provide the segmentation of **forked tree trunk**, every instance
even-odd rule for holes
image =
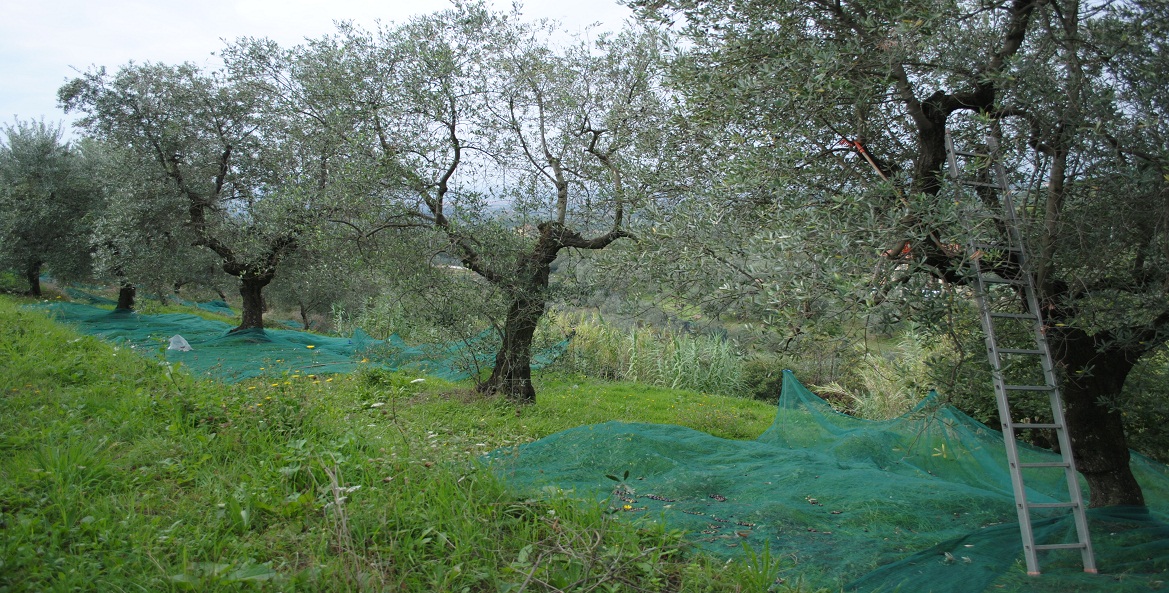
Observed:
[[[481,266],[477,255],[464,257],[464,263],[491,282],[502,286],[511,299],[504,327],[503,341],[497,354],[492,374],[478,389],[485,394],[502,393],[512,399],[525,403],[534,403],[535,391],[532,384],[530,363],[534,336],[540,318],[544,315],[552,265],[561,249],[567,247],[594,250],[604,248],[616,240],[631,235],[619,229],[621,217],[618,212],[614,230],[598,238],[586,239],[558,222],[543,222],[538,225],[540,236],[531,252],[521,258],[512,283],[508,278]]]
[[[562,245],[562,240],[553,231],[563,231],[563,227],[544,224],[540,225],[541,235],[532,252],[521,260],[517,275],[521,280],[508,291],[512,300],[505,320],[503,341],[497,354],[493,371],[487,382],[479,387],[483,393],[501,393],[518,402],[534,403],[536,395],[532,382],[530,365],[533,339],[536,328],[545,311],[547,290],[550,282],[551,266]]]
[[[132,311],[135,305],[136,289],[135,284],[124,282],[120,284],[116,309],[121,310]]]
[[[29,265],[25,272],[25,276],[29,286],[29,295],[37,297],[43,296],[40,282],[40,278],[42,263],[38,261]]]
[[[480,388],[485,393],[501,393],[514,400],[525,403],[531,403],[535,401],[536,394],[532,383],[530,363],[534,334],[539,321],[545,310],[543,290],[536,290],[534,295],[521,294],[515,297],[509,308],[505,321],[503,341],[496,355],[494,368],[490,377]]]
[[[1092,338],[1080,330],[1068,328],[1049,335],[1056,361],[1066,370],[1067,376],[1062,385],[1068,433],[1072,440],[1074,457],[1077,467],[1089,486],[1090,506],[1094,508],[1119,505],[1145,506],[1143,493],[1130,468],[1130,457],[1120,411],[1106,403],[1120,394],[1126,378],[1136,363],[1137,357],[1126,351],[1106,348],[1101,352]]]

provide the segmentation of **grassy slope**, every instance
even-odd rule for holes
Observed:
[[[769,560],[724,565],[691,553],[678,535],[654,526],[630,526],[593,505],[564,500],[524,501],[471,463],[480,453],[499,447],[528,441],[569,427],[614,419],[681,424],[729,438],[754,438],[770,424],[774,411],[768,404],[630,384],[599,383],[582,378],[542,377],[538,404],[520,408],[502,400],[477,398],[465,387],[376,371],[334,378],[290,376],[229,386],[201,381],[53,323],[38,313],[19,310],[17,300],[0,296],[0,591],[264,590],[289,591],[407,590],[412,591],[586,590],[599,584],[616,590],[763,591],[775,578],[777,565]]]

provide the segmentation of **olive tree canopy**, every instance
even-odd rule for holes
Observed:
[[[347,169],[346,186],[378,207],[379,215],[361,225],[363,236],[389,229],[411,229],[440,238],[442,253],[488,286],[504,310],[497,328],[502,342],[484,389],[531,401],[535,396],[529,369],[534,330],[547,305],[553,263],[564,249],[599,250],[629,236],[626,225],[630,211],[639,205],[645,190],[640,176],[653,152],[644,150],[646,132],[655,132],[649,123],[660,117],[661,37],[634,30],[593,42],[554,43],[549,26],[522,24],[512,15],[492,12],[481,4],[467,4],[371,33],[344,26],[337,37],[304,46],[296,69],[311,69],[321,75],[289,86],[291,94],[317,96],[303,87],[314,81],[330,91],[335,114],[349,119],[330,128],[352,148],[353,165]]]
[[[73,146],[63,141],[60,127],[40,122],[17,122],[2,129],[4,137],[0,145],[0,232],[0,269],[13,269],[28,281],[30,294],[41,296],[40,276],[46,268],[59,278],[73,278],[88,275],[90,262],[89,238],[90,212],[95,202],[96,188],[90,181],[83,157]]]
[[[1167,21],[1163,2],[1083,3],[1073,0],[905,2],[819,0],[752,2],[635,1],[644,16],[676,25],[692,44],[678,62],[675,81],[687,97],[687,117],[705,127],[712,183],[702,188],[710,223],[726,223],[724,233],[702,230],[720,240],[704,244],[712,261],[730,264],[739,293],[781,309],[809,313],[805,305],[829,298],[855,307],[875,304],[897,292],[891,289],[932,279],[953,286],[965,285],[961,201],[944,179],[946,132],[971,140],[990,130],[1009,150],[1008,165],[1026,217],[1025,230],[1049,323],[1047,334],[1061,371],[1069,429],[1079,469],[1089,481],[1092,505],[1143,504],[1142,492],[1130,473],[1121,412],[1115,404],[1132,365],[1169,338],[1169,235],[1165,167],[1162,37]],[[677,223],[663,231],[678,237],[692,237]],[[980,197],[993,205],[1000,197],[985,193]]]
[[[156,193],[157,183],[148,191],[137,193],[139,199],[167,204],[181,212],[185,232],[196,245],[213,253],[225,273],[238,278],[243,305],[241,329],[263,327],[262,289],[272,281],[284,257],[298,247],[302,236],[326,210],[329,148],[301,141],[295,126],[266,86],[254,82],[236,67],[209,73],[189,64],[174,66],[150,63],[125,65],[112,75],[101,69],[94,70],[62,86],[58,96],[67,110],[83,112],[79,125],[90,135],[121,150],[126,150],[151,167],[142,177],[163,180],[164,193]]]

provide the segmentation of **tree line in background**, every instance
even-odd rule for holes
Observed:
[[[641,21],[620,32],[583,39],[473,3],[370,31],[342,24],[333,35],[287,49],[264,39],[241,39],[222,50],[222,69],[147,63],[89,71],[61,88],[63,107],[81,114],[82,139],[69,145],[51,125],[18,122],[8,128],[0,159],[4,267],[26,278],[35,294],[42,270],[62,278],[100,277],[123,287],[120,306],[131,307],[136,286],[158,291],[234,277],[243,305],[241,328],[262,328],[265,293],[306,310],[388,292],[436,324],[495,326],[501,338],[493,372],[481,387],[529,402],[535,398],[529,368],[534,334],[550,303],[611,293],[634,308],[651,301],[668,311],[694,310],[731,328],[751,327],[755,350],[797,353],[903,328],[906,321],[956,352],[946,360],[950,391],[985,393],[978,332],[972,328],[963,246],[973,208],[995,213],[1000,196],[988,191],[965,197],[944,180],[946,134],[972,143],[991,133],[1006,153],[1061,379],[1078,466],[1090,484],[1093,506],[1144,503],[1129,469],[1125,411],[1134,407],[1164,415],[1164,402],[1131,391],[1139,363],[1164,356],[1169,320],[1169,157],[1166,153],[1169,7],[1151,0],[1096,3],[1060,0],[690,2],[686,0],[632,1]]]

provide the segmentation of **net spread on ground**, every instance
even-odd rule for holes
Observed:
[[[834,590],[974,593],[984,591],[1147,591],[1162,588],[1169,575],[1169,468],[1134,453],[1132,466],[1150,507],[1093,509],[1089,515],[1100,575],[1083,574],[1078,551],[1043,552],[1043,576],[1026,577],[1013,496],[1001,435],[931,395],[908,414],[892,421],[874,422],[840,414],[786,372],[773,426],[754,441],[727,440],[679,426],[612,422],[575,428],[488,456],[494,470],[518,490],[534,497],[564,493],[605,501],[623,518],[657,521],[688,531],[693,542],[711,553],[737,557],[766,549],[788,567],[788,577]],[[182,365],[196,375],[227,381],[286,373],[322,374],[350,372],[368,363],[392,369],[408,367],[453,381],[491,363],[497,341],[489,332],[450,345],[410,346],[396,336],[377,341],[361,332],[340,338],[287,330],[230,331],[231,325],[188,314],[142,315],[71,303],[37,305],[82,331]],[[1027,495],[1031,502],[1055,501],[1067,495],[1062,470],[1053,469],[1049,477],[1029,475]],[[1051,518],[1036,521],[1037,544],[1074,541],[1074,528],[1070,517],[1053,510]],[[1056,454],[1021,445],[1021,462],[1053,461]],[[533,367],[550,363],[568,344],[564,342],[539,354]],[[607,476],[623,477],[618,485]]]
[[[1078,551],[1044,551],[1044,575],[1026,577],[1010,479],[1001,435],[931,395],[911,412],[892,421],[868,421],[838,413],[786,372],[774,425],[755,441],[726,440],[679,426],[612,422],[574,428],[513,449],[495,451],[489,458],[495,471],[521,491],[536,497],[564,492],[605,501],[623,517],[656,521],[687,530],[696,544],[718,555],[743,556],[746,545],[758,553],[765,548],[809,584],[857,591],[970,592],[1019,589],[1029,591],[1148,591],[1169,578],[1169,474],[1165,466],[1134,454],[1133,466],[1151,507],[1090,510],[1092,536],[1102,575],[1084,575]],[[1037,544],[1075,541],[1074,526],[1065,508],[1036,523]],[[1067,495],[1064,475],[1059,469],[1030,479],[1027,494],[1032,502],[1054,501]],[[1022,462],[1058,459],[1052,452],[1021,445]]]
[[[468,378],[481,369],[491,367],[499,341],[494,332],[486,331],[464,340],[442,344],[410,345],[395,334],[384,340],[374,339],[358,329],[350,337],[332,337],[300,331],[271,329],[251,329],[233,332],[231,325],[190,314],[143,315],[123,310],[112,310],[74,303],[60,302],[37,306],[61,321],[74,325],[79,331],[118,343],[148,355],[158,355],[173,363],[180,363],[194,375],[232,382],[259,376],[278,376],[283,373],[318,374],[348,373],[368,364],[393,370],[408,369],[452,381]],[[568,346],[566,341],[537,353],[533,368],[549,364]],[[199,306],[212,312],[222,312],[227,306],[220,301]]]

